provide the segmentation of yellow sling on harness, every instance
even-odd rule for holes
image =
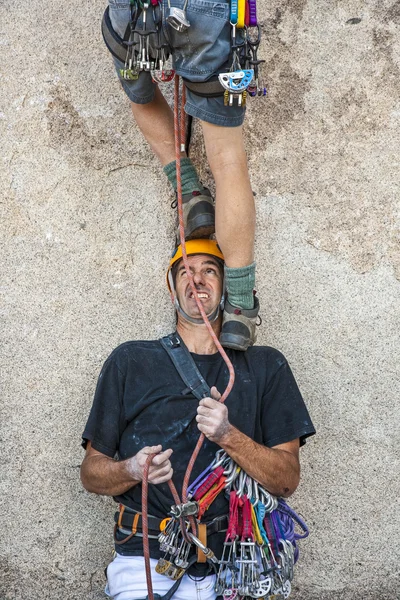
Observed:
[[[251,518],[253,527],[253,531],[256,543],[262,546],[264,542],[260,531],[257,519],[253,505],[251,505]]]
[[[240,29],[244,28],[245,24],[245,14],[246,0],[238,0],[238,17],[236,26],[239,30]]]

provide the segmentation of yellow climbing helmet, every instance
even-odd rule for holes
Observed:
[[[187,255],[202,254],[207,254],[218,258],[224,262],[224,257],[216,241],[208,239],[195,239],[186,241],[186,251]],[[174,286],[172,278],[172,268],[174,264],[182,258],[182,248],[180,244],[175,250],[170,260],[166,276],[168,288],[171,294],[174,294]]]

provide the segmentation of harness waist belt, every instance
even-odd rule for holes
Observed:
[[[103,38],[106,45],[111,54],[122,62],[125,63],[128,46],[117,34],[112,27],[109,15],[109,9],[108,6],[103,16],[101,27]]]
[[[195,94],[201,97],[218,97],[224,95],[224,89],[218,79],[212,79],[208,81],[202,82],[191,82],[184,78],[182,78],[187,89],[188,89]]]
[[[220,532],[226,531],[228,526],[228,515],[224,515],[220,517],[217,517],[211,521],[205,524],[207,527],[207,536]],[[121,527],[131,530],[135,517],[139,513],[135,512],[129,512],[133,509],[125,509],[121,519],[120,518],[120,512],[116,512],[114,515],[114,521]],[[149,534],[154,535],[160,534],[160,525],[163,520],[152,516],[148,516],[148,526]],[[138,533],[142,533],[142,515],[139,514],[136,530]]]

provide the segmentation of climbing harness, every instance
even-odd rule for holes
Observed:
[[[130,12],[130,21],[122,38],[113,30],[109,14],[109,7],[105,11],[102,22],[102,34],[107,47],[113,56],[123,63],[124,67],[119,69],[120,78],[127,80],[137,80],[141,71],[150,72],[154,82],[167,83],[173,79],[175,72],[172,66],[172,51],[163,34],[163,4],[161,0],[131,0]],[[256,0],[231,0],[230,9],[231,41],[231,65],[228,72],[221,73],[205,82],[194,82],[184,79],[185,85],[190,91],[201,97],[215,97],[224,96],[224,104],[231,107],[236,99],[239,105],[245,105],[247,97],[265,96],[267,92],[261,76],[261,66],[265,61],[258,58],[258,50],[261,39],[261,29],[257,21]],[[168,0],[168,13],[166,17],[166,24],[182,34],[191,26],[186,15],[187,0],[182,9],[171,6]],[[151,10],[153,28],[148,27],[148,14]],[[155,40],[153,54],[150,49],[150,39]],[[140,16],[142,25],[138,26]]]

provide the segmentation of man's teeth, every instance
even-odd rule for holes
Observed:
[[[198,294],[197,292],[197,297],[200,298],[206,298],[206,299],[208,298],[208,294],[199,292]],[[192,292],[191,297],[192,299],[194,296]]]

